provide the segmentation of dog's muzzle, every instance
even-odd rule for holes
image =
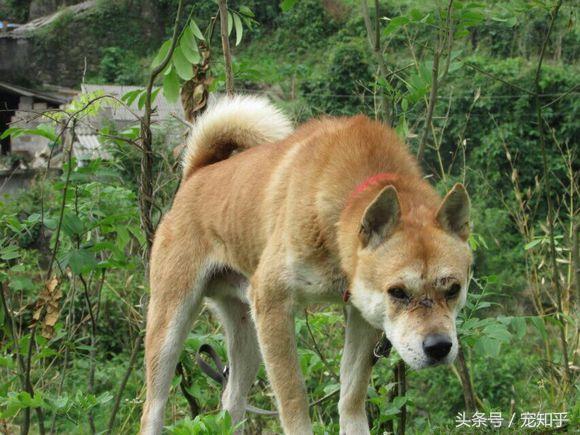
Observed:
[[[428,356],[431,363],[434,364],[438,363],[445,359],[451,350],[453,344],[450,337],[448,335],[436,333],[428,335],[424,340],[422,345],[424,353]]]

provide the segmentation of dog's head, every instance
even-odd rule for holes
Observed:
[[[457,313],[465,303],[469,271],[472,259],[467,240],[469,233],[469,198],[463,186],[458,183],[444,198],[437,212],[425,220],[402,219],[401,207],[396,189],[392,186],[385,187],[366,208],[360,223],[359,244],[351,290],[351,300],[370,324],[385,331],[387,337],[407,364],[416,369],[440,363],[452,363],[457,354],[458,344],[455,323]]]

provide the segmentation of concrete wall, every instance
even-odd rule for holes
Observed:
[[[75,14],[65,13],[53,22],[29,34],[26,38],[0,37],[0,80],[34,88],[43,83],[48,83],[72,87],[76,87],[82,82],[83,74],[89,78],[98,75],[104,51],[112,46],[124,50],[138,58],[146,56],[156,51],[164,39],[166,26],[172,26],[172,19],[165,9],[167,5],[149,0],[140,0],[129,2],[116,1],[98,2],[95,7]],[[79,1],[74,0],[37,0],[31,6],[31,14],[35,10],[51,11],[53,3],[70,5]]]
[[[18,171],[11,174],[7,171],[0,171],[0,200],[10,199],[7,197],[15,196],[20,191],[29,187],[37,171]]]
[[[56,177],[62,172],[58,169],[51,169],[47,174],[46,169],[33,169],[29,170],[0,171],[0,201],[18,200],[18,194],[25,189],[31,187],[38,175],[43,177],[46,175],[51,178]]]
[[[46,111],[48,107],[46,103],[34,102],[32,97],[20,97],[20,101],[18,106],[18,110],[12,118],[12,126],[27,128],[34,128],[45,121],[42,118],[30,119],[34,117],[31,111],[38,112]],[[48,139],[40,136],[32,135],[24,135],[11,138],[11,154],[17,155],[22,157],[28,161],[32,161],[37,153],[44,150],[49,143]]]
[[[31,67],[32,46],[30,40],[21,38],[15,39],[6,37],[0,39],[0,77],[2,81],[21,84],[25,85],[35,81],[37,73]]]

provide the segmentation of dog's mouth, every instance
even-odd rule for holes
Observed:
[[[455,358],[446,358],[441,360],[425,357],[426,358],[408,360],[404,358],[403,359],[411,368],[415,370],[419,370],[438,367],[441,366],[449,365],[453,364]]]
[[[442,360],[432,359],[433,358],[429,358],[425,361],[427,361],[427,367],[432,367],[444,365],[449,365],[453,363],[453,360],[449,360],[449,358],[446,358]]]
[[[399,341],[395,335],[395,341],[392,341],[393,345],[397,352],[409,367],[415,370],[452,364],[455,360],[457,355],[458,345],[456,338],[446,334],[432,334],[425,337],[421,337],[417,336],[409,341]]]

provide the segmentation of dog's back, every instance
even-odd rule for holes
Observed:
[[[184,180],[171,214],[184,213],[202,226],[196,228],[196,238],[204,234],[229,248],[223,251],[223,262],[251,275],[261,256],[267,240],[280,224],[298,254],[303,256],[337,254],[336,224],[351,191],[368,176],[382,172],[397,172],[400,177],[400,194],[411,200],[416,197],[436,208],[439,199],[430,186],[422,180],[416,161],[391,129],[364,116],[314,119],[293,132],[289,121],[265,99],[252,97],[223,98],[199,119],[191,134],[183,162]]]

